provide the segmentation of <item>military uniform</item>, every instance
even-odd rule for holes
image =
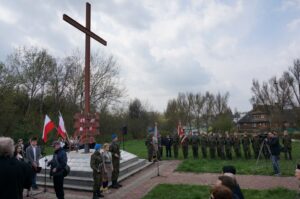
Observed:
[[[217,141],[217,151],[218,157],[222,158],[220,159],[225,159],[225,147],[224,149],[225,145],[225,140],[223,136],[224,135],[218,134]]]
[[[228,134],[225,139],[225,146],[226,158],[232,160],[232,151],[233,141],[232,139]]]
[[[241,158],[241,148],[240,143],[241,145],[240,137],[237,135],[235,135],[233,139],[233,145],[236,157],[239,158]]]
[[[94,183],[93,186],[94,198],[98,198],[96,196],[100,195],[100,188],[102,184],[102,182],[103,162],[102,157],[99,151],[97,149],[92,155],[90,161],[90,167],[92,168],[93,172],[93,179]]]
[[[112,158],[113,169],[112,176],[112,184],[113,188],[115,184],[115,186],[120,186],[117,181],[119,176],[120,162],[120,148],[118,143],[114,141],[113,141],[110,146],[109,151],[111,152]]]
[[[200,138],[200,143],[201,147],[202,155],[203,158],[207,158],[207,151],[208,139],[206,135],[204,134],[202,134]]]
[[[285,159],[293,160],[292,159],[292,154],[291,156],[292,146],[292,141],[290,136],[288,135],[284,135],[284,137],[282,139],[282,143],[284,147]]]
[[[246,135],[244,135],[243,139],[242,137],[242,142],[244,153],[244,155],[246,159],[250,159],[251,158],[250,145],[250,140],[248,136]]]
[[[148,135],[145,142],[146,148],[147,146],[148,160],[150,162],[152,162],[154,153],[153,138],[152,140],[153,134],[148,134]]]
[[[178,150],[180,142],[180,138],[177,132],[175,132],[173,136],[173,143],[174,157],[177,158],[178,158]]]
[[[163,139],[160,134],[159,136],[158,134],[158,152],[157,157],[160,162],[161,160],[161,159],[163,156],[163,145],[162,147],[163,143]]]
[[[165,139],[164,144],[166,147],[166,157],[172,157],[171,147],[173,143],[173,139],[168,135]]]
[[[208,138],[209,143],[210,157],[212,159],[214,159],[216,154],[216,145],[217,141],[215,136],[212,134],[210,134]]]
[[[186,159],[188,158],[188,152],[189,144],[189,140],[188,136],[184,136],[182,142],[181,140],[183,155],[185,160]]]
[[[199,152],[198,154],[200,141],[199,136],[194,134],[193,136],[192,134],[191,141],[193,153],[193,157],[194,159],[198,159],[199,157]]]
[[[260,147],[260,140],[258,135],[254,134],[254,135],[251,140],[253,151],[256,159],[257,158],[258,158]]]

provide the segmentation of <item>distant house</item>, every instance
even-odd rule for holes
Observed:
[[[295,109],[285,109],[279,112],[276,108],[270,106],[258,105],[254,105],[252,110],[250,111],[240,119],[237,123],[237,127],[239,131],[243,131],[258,132],[267,131],[272,129],[277,130],[281,130],[286,129],[292,127],[296,127],[297,121],[297,115]]]

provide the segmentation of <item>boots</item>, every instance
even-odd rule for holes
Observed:
[[[99,199],[99,198],[96,192],[93,192],[93,199]]]
[[[96,195],[97,193],[97,197],[102,198],[105,196],[103,195],[102,194],[100,191],[97,191]]]
[[[112,181],[112,183],[111,188],[118,189],[119,187],[117,183],[117,181]]]

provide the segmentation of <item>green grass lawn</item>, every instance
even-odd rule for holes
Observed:
[[[221,172],[221,168],[225,165],[232,165],[236,167],[238,174],[242,174],[265,175],[273,175],[273,168],[270,160],[266,160],[262,157],[256,166],[256,160],[254,159],[249,160],[232,158],[234,159],[232,160],[209,159],[204,159],[200,158],[199,160],[195,160],[191,159],[191,153],[190,158],[184,161],[178,166],[177,171],[183,172],[187,172],[204,173],[204,172],[219,173]],[[293,145],[293,152],[292,150],[293,161],[289,161],[284,159],[284,155],[282,152],[281,155],[280,166],[282,175],[287,176],[293,176],[295,171],[296,164],[299,163],[300,147],[300,142],[294,142]]]
[[[189,151],[189,159],[185,160],[181,163],[177,169],[177,171],[186,172],[205,173],[203,172],[220,173],[221,169],[224,165],[233,165],[237,168],[238,174],[272,175],[273,169],[270,160],[261,159],[258,165],[256,165],[256,160],[253,159],[249,160],[232,158],[234,159],[225,161],[220,159],[203,159],[201,156],[201,152],[199,148],[199,153],[200,157],[199,160],[194,160],[192,157],[192,151],[190,146]],[[290,176],[294,175],[294,172],[296,163],[300,163],[299,159],[300,155],[300,142],[293,142],[293,161],[286,161],[284,158],[284,154],[281,154],[281,158],[280,163],[282,174]],[[147,149],[145,145],[145,140],[129,140],[124,143],[125,150],[136,155],[141,158],[147,159]],[[48,145],[45,150],[47,154],[53,154],[53,148]],[[181,148],[179,150],[179,159],[183,160],[183,156]],[[168,160],[165,156],[165,147],[163,153],[163,160]],[[123,143],[119,143],[122,150],[123,148]],[[167,158],[170,159],[175,159],[173,158]],[[173,150],[172,153],[173,156]]]
[[[210,195],[210,187],[206,186],[190,185],[178,185],[164,184],[160,184],[153,188],[143,199],[208,199]],[[281,188],[276,188],[278,189],[262,190],[254,190],[246,189],[242,190],[243,193],[246,199],[263,199],[267,198],[278,199],[291,199],[295,198],[296,194],[297,194],[296,191],[293,191]]]

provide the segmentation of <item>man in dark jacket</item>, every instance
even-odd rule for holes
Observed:
[[[268,133],[267,144],[270,146],[271,156],[272,163],[275,175],[278,176],[280,176],[281,175],[280,170],[279,161],[280,151],[280,147],[279,140],[278,136],[274,136],[276,135],[272,132],[270,132]]]
[[[31,170],[26,163],[19,161],[13,157],[14,149],[14,143],[12,139],[7,137],[0,137],[0,187],[1,189],[0,194],[0,198],[7,199],[23,199],[23,188],[27,188],[31,186],[31,174],[29,173]]]
[[[65,151],[62,147],[61,149],[61,145],[59,141],[55,141],[53,144],[54,148],[54,152],[52,160],[47,164],[50,165],[51,165],[50,174],[52,177],[53,175],[53,182],[56,195],[57,198],[60,199],[64,199],[64,192],[63,188],[64,178],[64,174],[66,171],[65,169],[67,165],[67,156]]]
[[[172,157],[171,149],[173,142],[173,140],[168,134],[165,139],[165,142],[164,143],[166,147],[166,157]]]

